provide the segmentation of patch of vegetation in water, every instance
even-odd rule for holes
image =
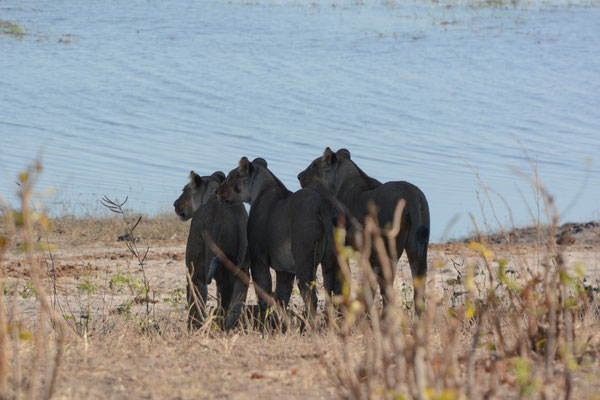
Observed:
[[[55,40],[50,34],[46,33],[31,31],[25,31],[23,27],[18,24],[5,20],[0,19],[0,39],[3,35],[10,36],[20,39],[27,37],[35,39],[36,41]],[[71,34],[62,34],[57,40],[58,43],[66,44],[70,44],[74,39],[75,41],[75,36]]]
[[[5,35],[10,35],[16,37],[22,37],[26,34],[25,33],[22,27],[17,24],[4,20],[0,20],[0,34]]]

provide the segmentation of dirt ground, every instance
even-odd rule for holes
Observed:
[[[97,240],[91,235],[74,237],[67,227],[58,226],[46,237],[37,238],[56,246],[55,250],[40,252],[40,260],[49,277],[47,289],[54,305],[74,329],[69,334],[57,383],[55,398],[91,398],[114,399],[128,398],[179,399],[206,398],[250,399],[287,398],[331,398],[337,396],[336,381],[322,360],[335,356],[340,344],[334,334],[326,330],[309,335],[297,331],[265,336],[259,332],[236,332],[232,334],[198,332],[190,334],[185,327],[186,308],[185,299],[185,228],[169,234],[168,239],[144,238],[136,244],[143,252],[148,251],[143,270],[122,241],[117,240],[117,234]],[[456,292],[455,283],[469,266],[484,271],[481,255],[468,245],[469,239],[429,246],[428,296],[445,296]],[[600,288],[600,226],[593,223],[564,225],[558,233],[560,252],[568,268],[584,268],[585,282],[592,287]],[[35,291],[30,282],[29,265],[16,247],[0,261],[2,285],[5,289],[9,315],[22,326],[33,326],[39,309]],[[540,259],[548,252],[544,245],[536,245],[537,230],[521,230],[509,236],[510,244],[500,235],[489,237],[487,244],[497,254],[508,259],[512,268],[540,268]],[[407,259],[404,255],[399,262],[396,284],[409,302],[411,278]],[[150,292],[146,295],[140,292],[144,273],[150,283]],[[210,304],[214,304],[214,282],[209,289]],[[256,303],[256,297],[251,287],[247,302]],[[300,307],[300,297],[295,293],[292,298],[295,306]],[[586,387],[600,388],[600,383],[592,380]],[[27,354],[28,342],[20,344],[23,354]],[[161,334],[143,334],[148,330],[158,330]],[[147,326],[141,326],[139,320],[146,321]],[[318,294],[322,305],[323,292]],[[486,284],[483,276],[479,284]]]

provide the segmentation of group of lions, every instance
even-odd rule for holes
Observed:
[[[415,304],[424,300],[430,220],[427,200],[419,188],[407,182],[397,181],[382,183],[363,172],[351,159],[350,153],[346,148],[333,152],[328,146],[322,156],[317,158],[298,176],[302,189],[292,193],[269,169],[265,160],[259,157],[251,162],[243,156],[237,168],[231,170],[227,176],[219,171],[209,176],[200,176],[191,171],[189,182],[173,205],[181,221],[192,219],[186,249],[186,263],[190,276],[187,287],[187,299],[189,307],[188,322],[192,325],[202,321],[202,312],[207,300],[207,286],[215,278],[219,305],[226,312],[225,329],[233,328],[245,303],[250,273],[257,288],[257,294],[261,316],[267,315],[268,298],[272,296],[283,308],[287,307],[296,278],[308,315],[314,315],[317,307],[317,297],[315,285],[317,267],[321,263],[324,285],[328,294],[339,294],[341,290],[338,262],[333,233],[336,221],[343,219],[357,221],[359,228],[369,213],[369,204],[375,204],[377,223],[383,227],[392,225],[398,203],[403,200],[405,205],[395,239],[395,254],[398,258],[406,251],[414,283]],[[376,254],[372,252],[370,262],[378,276],[380,290],[385,302],[386,298],[385,272]],[[270,267],[276,272],[276,286],[273,294]],[[359,249],[349,234],[349,245]],[[249,215],[242,203],[250,204]]]

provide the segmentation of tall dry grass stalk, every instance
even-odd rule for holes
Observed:
[[[34,347],[28,362],[20,351],[18,341],[27,338],[29,334],[20,330],[16,306],[7,311],[4,289],[0,296],[0,355],[0,381],[1,385],[0,394],[3,398],[19,398],[24,394],[26,398],[35,399],[39,398],[50,399],[54,392],[63,354],[66,335],[66,325],[64,319],[55,312],[50,303],[46,288],[41,279],[42,273],[41,264],[36,251],[40,249],[34,238],[34,226],[39,226],[43,229],[48,229],[48,220],[43,213],[31,210],[30,206],[34,186],[41,171],[41,164],[37,162],[19,175],[19,194],[21,202],[20,212],[5,211],[5,222],[9,236],[3,240],[2,253],[7,249],[16,222],[22,242],[21,248],[25,253],[33,287],[37,295],[38,306],[37,325],[33,338]],[[10,352],[15,370],[11,386],[7,378],[8,372],[7,358]],[[7,343],[12,340],[12,349]]]
[[[7,312],[5,297],[4,274],[3,269],[0,269],[0,356],[0,400],[8,399],[8,375],[9,365],[8,360],[9,346]],[[0,196],[0,201],[3,211],[3,222],[2,226],[6,227],[0,233],[0,262],[11,245],[14,232],[14,221],[11,217],[9,207]]]
[[[479,262],[466,265],[453,285],[451,296],[430,295],[423,313],[413,313],[419,305],[411,304],[408,310],[401,303],[403,296],[390,271],[397,259],[392,239],[387,250],[383,239],[394,236],[395,230],[384,231],[378,227],[374,207],[366,218],[363,231],[354,242],[363,244],[359,253],[344,245],[346,232],[343,228],[336,231],[336,241],[344,284],[343,294],[336,299],[343,317],[337,333],[341,343],[341,357],[332,359],[323,358],[342,398],[397,398],[436,399],[525,397],[535,395],[545,399],[558,398],[572,399],[574,388],[573,377],[590,359],[597,360],[600,350],[596,332],[600,317],[600,306],[590,296],[584,284],[584,273],[579,267],[566,265],[562,248],[555,240],[560,219],[552,197],[541,184],[536,171],[530,179],[543,220],[536,221],[538,239],[536,265],[520,255],[507,230],[501,225],[490,190],[481,182],[485,199],[491,207],[493,217],[504,234],[507,245],[502,248],[489,243],[472,215],[476,236],[467,247],[479,255]],[[374,250],[384,272],[391,303],[381,312],[376,296],[377,280],[368,259]],[[352,257],[356,262],[358,275],[354,283],[349,261]],[[394,225],[398,225],[403,204],[398,204],[397,220]],[[492,229],[484,214],[484,227],[488,233]]]

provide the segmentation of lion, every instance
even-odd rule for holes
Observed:
[[[401,219],[400,230],[395,242],[398,258],[406,251],[410,266],[413,280],[415,306],[418,313],[423,309],[427,268],[427,254],[430,230],[429,206],[424,194],[416,185],[402,181],[395,181],[382,183],[366,174],[352,161],[350,153],[347,149],[341,149],[336,152],[327,147],[322,156],[317,158],[303,171],[297,175],[302,187],[321,187],[332,192],[335,196],[360,223],[364,224],[365,217],[369,214],[368,205],[374,203],[377,209],[377,219],[380,226],[384,227],[393,225],[394,214],[399,201],[403,198],[406,202]],[[379,285],[384,302],[388,302],[383,271],[376,254],[372,252],[370,261],[378,275]],[[358,250],[356,243],[350,243]],[[392,280],[395,272],[392,268]],[[398,264],[396,259],[393,265]]]
[[[217,296],[220,307],[229,312],[224,326],[228,331],[235,325],[245,301],[248,287],[239,273],[248,273],[247,244],[246,230],[248,215],[242,204],[224,205],[217,200],[215,190],[225,178],[224,172],[218,171],[209,176],[200,176],[191,170],[189,183],[184,187],[180,196],[173,204],[176,213],[183,222],[192,218],[186,248],[186,265],[194,287],[187,286],[187,300],[189,308],[188,321],[189,327],[198,325],[203,319],[203,309],[207,300],[207,287],[214,277],[217,287]],[[216,245],[232,263],[241,269],[236,273],[227,267],[212,249],[211,244]],[[199,296],[200,309],[197,309],[193,291],[195,287]]]
[[[237,168],[233,169],[217,190],[219,200],[226,203],[246,202],[250,204],[248,224],[248,244],[250,256],[250,268],[253,280],[267,293],[272,293],[272,282],[269,267],[273,268],[276,272],[275,300],[287,307],[296,277],[306,308],[306,313],[311,317],[315,315],[317,306],[317,298],[315,284],[317,266],[321,263],[325,289],[330,293],[341,293],[341,284],[337,276],[338,267],[333,238],[334,205],[316,190],[310,189],[302,189],[294,193],[288,190],[284,185],[268,168],[265,159],[258,158],[251,162],[246,157],[242,157]],[[259,307],[264,320],[268,300],[259,297]]]

